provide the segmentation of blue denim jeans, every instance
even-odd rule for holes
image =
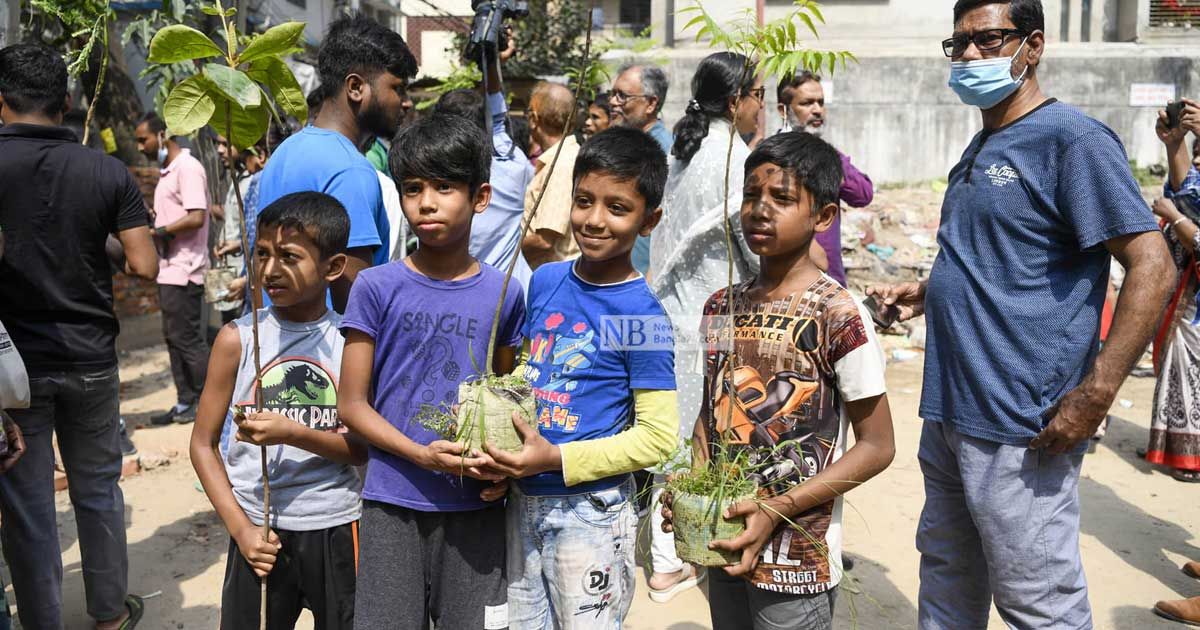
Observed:
[[[1000,444],[962,435],[950,424],[926,421],[923,427],[918,456],[924,480],[926,498],[915,541],[921,554],[918,623],[920,630],[982,630],[988,626],[990,604],[994,603],[1006,626],[1015,629],[1091,630],[1093,623],[1079,548],[1079,500],[1077,490],[1083,454],[1051,455],[1022,446]]]
[[[511,630],[566,630],[619,629],[632,601],[635,583],[635,541],[637,524],[633,482],[631,478],[619,486],[598,492],[561,496],[528,496],[514,484],[511,488],[507,508],[507,547],[509,620]]]
[[[122,464],[119,436],[119,375],[116,367],[93,373],[69,372],[30,376],[31,407],[8,412],[23,432],[27,452],[8,473],[0,476],[0,512],[3,522],[0,538],[10,570],[22,627],[41,630],[62,629],[62,586],[63,568],[56,521],[57,513],[53,483],[54,467],[53,434],[57,434],[62,462],[69,478],[68,492],[77,526],[87,613],[94,619],[107,622],[124,613],[128,572],[124,502],[119,482]]]

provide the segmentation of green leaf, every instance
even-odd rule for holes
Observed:
[[[271,28],[264,33],[253,38],[249,45],[238,56],[238,63],[245,63],[268,57],[282,55],[295,48],[304,31],[305,23],[301,22],[288,22]]]
[[[204,69],[204,74],[210,79],[217,90],[240,107],[245,108],[258,107],[261,103],[261,95],[256,85],[246,74],[238,70],[218,64],[207,64]]]
[[[269,125],[270,115],[268,108],[265,104],[251,108],[241,108],[231,101],[221,98],[218,102],[210,124],[214,131],[228,138],[231,144],[238,149],[247,149],[254,146],[266,133]],[[226,116],[227,108],[231,114],[232,130],[230,132],[229,121]]]
[[[147,60],[152,63],[171,63],[223,55],[222,50],[209,38],[201,32],[191,27],[175,24],[166,27],[158,31],[150,42],[150,48]]]
[[[283,61],[276,57],[267,57],[253,63],[247,73],[254,80],[267,86],[277,105],[285,112],[302,122],[306,121],[308,113],[306,100],[303,91],[291,70]]]
[[[171,135],[188,135],[208,124],[214,113],[216,104],[212,97],[213,85],[204,75],[195,75],[177,85],[172,89],[163,106],[163,116]]]
[[[201,12],[207,15],[218,17],[222,16],[222,12],[214,6],[205,5],[200,8]]]
[[[805,24],[814,35],[815,37],[819,38],[819,34],[811,17],[805,13],[799,13],[798,16]]]

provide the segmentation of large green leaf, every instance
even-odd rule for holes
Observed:
[[[246,149],[253,146],[264,136],[269,126],[270,114],[265,103],[253,108],[241,108],[231,101],[223,98],[219,98],[210,125],[219,134],[227,137],[232,145],[239,149]],[[226,112],[227,108],[231,116],[227,119]]]
[[[152,63],[166,64],[196,59],[221,56],[225,53],[208,37],[198,30],[187,26],[177,24],[165,27],[157,32],[151,41],[149,50],[148,61]]]
[[[242,108],[251,108],[258,107],[261,103],[261,93],[250,77],[241,71],[218,64],[207,64],[204,69],[204,73],[212,82],[215,87],[226,97]]]
[[[268,57],[254,61],[247,73],[252,79],[268,88],[276,103],[284,112],[302,122],[307,121],[308,111],[307,104],[303,91],[291,70],[283,61],[276,57]]]
[[[250,43],[238,56],[238,63],[246,63],[269,57],[276,57],[290,51],[295,48],[305,29],[305,22],[287,22],[271,28],[260,35],[255,36]]]
[[[217,106],[212,95],[213,85],[204,75],[194,75],[172,89],[163,106],[164,121],[172,135],[188,135],[208,124]]]

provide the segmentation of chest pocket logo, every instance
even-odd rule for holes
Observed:
[[[993,164],[985,171],[993,186],[1000,187],[1004,187],[1011,183],[1021,179],[1019,174],[1012,166]]]

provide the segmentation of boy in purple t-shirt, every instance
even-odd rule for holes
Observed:
[[[482,369],[475,364],[488,355],[487,346],[503,284],[503,273],[470,257],[471,218],[488,207],[491,142],[478,125],[462,117],[432,115],[403,130],[392,143],[390,165],[408,222],[420,239],[420,248],[406,259],[361,271],[352,289],[342,325],[345,338],[338,410],[344,423],[369,442],[369,460],[364,486],[355,628],[423,628],[431,618],[439,628],[508,628],[505,562],[505,514],[501,499],[507,486],[499,477],[479,471],[487,456],[439,438],[415,419],[422,405],[449,405],[457,402],[458,385]],[[512,282],[503,298],[493,371],[498,374],[511,373],[526,313],[520,283]]]

